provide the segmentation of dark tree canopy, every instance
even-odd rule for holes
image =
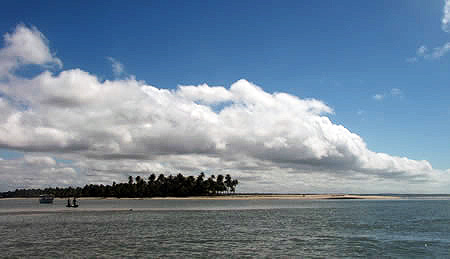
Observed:
[[[12,192],[8,192],[0,193],[0,197],[8,198],[9,197],[37,197],[41,194],[52,194],[56,197],[113,197],[124,198],[147,197],[176,197],[199,196],[213,195],[234,193],[239,181],[232,179],[230,175],[222,176],[224,175],[213,176],[206,179],[203,172],[196,177],[192,176],[185,177],[181,173],[175,176],[171,175],[167,177],[161,173],[157,178],[155,174],[151,174],[146,182],[144,177],[138,176],[134,178],[129,175],[127,183],[119,183],[113,182],[112,185],[94,184],[89,184],[82,187],[78,187],[34,189],[18,189]]]

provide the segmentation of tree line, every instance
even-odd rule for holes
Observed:
[[[217,195],[235,193],[236,187],[239,183],[237,179],[232,179],[229,174],[224,176],[220,174],[216,177],[213,175],[207,178],[203,172],[196,177],[192,176],[185,177],[180,173],[175,176],[171,175],[167,177],[163,174],[158,175],[152,174],[146,179],[140,176],[132,177],[128,176],[128,182],[122,183],[113,182],[112,185],[94,184],[88,184],[83,187],[77,187],[34,189],[17,189],[14,191],[0,193],[0,197],[6,198],[13,197],[37,197],[42,194],[51,194],[57,197],[65,198],[68,197],[106,197],[129,198],[160,197],[177,197],[198,196]]]

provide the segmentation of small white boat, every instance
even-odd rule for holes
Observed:
[[[39,196],[39,202],[42,204],[48,204],[53,203],[54,197],[53,195],[49,194],[44,194]]]

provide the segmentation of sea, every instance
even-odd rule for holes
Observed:
[[[0,258],[124,258],[128,257],[157,258],[383,258],[450,258],[450,199],[446,197],[403,198],[394,200],[226,200],[196,200],[192,199],[170,200],[80,200],[80,208],[65,208],[66,200],[57,200],[52,204],[39,204],[38,199],[0,199]]]

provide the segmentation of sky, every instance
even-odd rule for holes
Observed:
[[[55,186],[82,186],[87,183],[109,184],[126,180],[129,175],[172,174],[198,175],[202,171],[208,175],[229,174],[240,181],[237,192],[321,193],[450,193],[450,73],[450,1],[399,0],[392,1],[134,1],[130,3],[122,1],[20,1],[3,2],[0,30],[0,191]]]

